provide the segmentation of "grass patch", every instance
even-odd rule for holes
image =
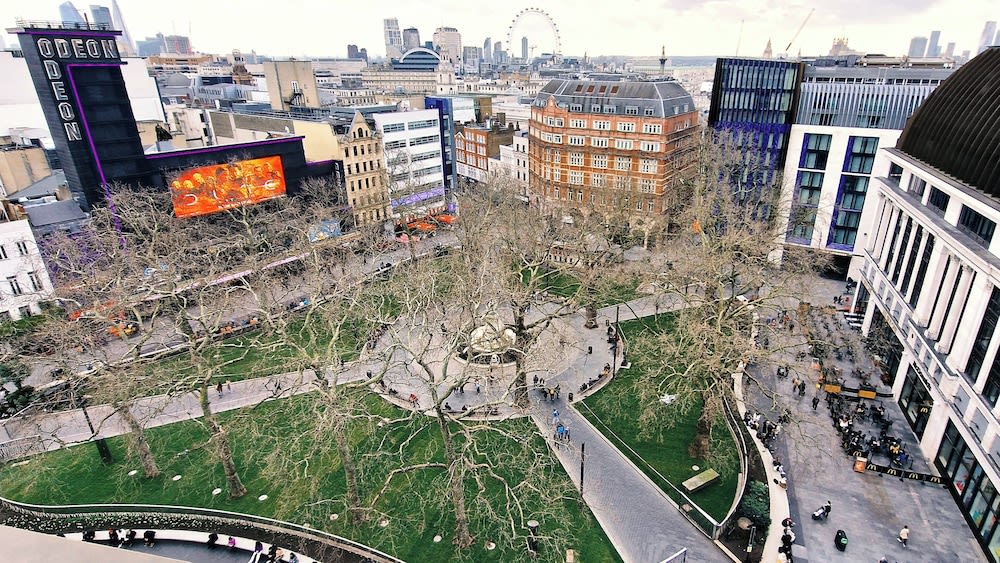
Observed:
[[[547,292],[558,297],[583,301],[586,294],[592,294],[595,304],[600,308],[633,300],[643,296],[638,292],[639,278],[631,278],[622,280],[611,278],[605,279],[598,277],[592,287],[584,287],[580,279],[569,272],[557,269],[546,269],[536,272],[530,269],[522,269],[520,273],[521,283],[526,286],[534,283],[538,290]]]
[[[580,411],[602,431],[609,429],[618,437],[603,432],[619,445],[623,443],[636,452],[637,456],[623,447],[623,452],[672,498],[680,504],[686,502],[655,473],[658,472],[677,488],[682,490],[682,482],[697,474],[691,467],[697,465],[703,470],[710,467],[705,461],[687,456],[688,447],[695,435],[699,411],[695,409],[675,419],[675,425],[663,432],[644,432],[640,425],[638,413],[649,406],[640,405],[634,386],[638,379],[650,376],[652,359],[630,353],[631,369],[619,370],[615,379],[598,393],[584,400],[586,407]],[[738,473],[736,445],[727,432],[724,438],[712,444],[720,458],[732,461],[733,465],[726,467],[712,467],[722,475],[717,482],[695,493],[688,493],[688,497],[717,521],[721,521],[732,505],[736,492]],[[673,318],[670,314],[620,323],[625,339],[634,340],[644,332],[665,332],[671,329]],[[652,408],[671,408],[659,403]]]
[[[248,513],[304,524],[361,542],[408,561],[510,561],[525,557],[523,533],[486,516],[505,504],[502,487],[491,485],[482,494],[471,476],[467,479],[467,507],[475,543],[469,549],[459,550],[452,544],[453,520],[446,494],[447,482],[440,468],[403,473],[391,480],[388,491],[375,506],[390,518],[389,529],[380,528],[375,518],[356,526],[345,517],[330,521],[333,512],[344,516],[344,470],[329,435],[315,430],[321,409],[330,408],[312,393],[220,415],[228,426],[239,470],[249,494],[239,499],[210,494],[215,487],[225,488],[224,474],[207,447],[208,433],[199,419],[148,430],[147,435],[164,475],[150,480],[126,475],[139,464],[128,458],[123,437],[107,440],[116,461],[112,466],[103,466],[93,444],[84,444],[36,456],[27,465],[0,467],[0,489],[5,497],[37,504],[129,503],[183,505]],[[539,517],[546,533],[563,538],[588,562],[615,562],[621,560],[587,508],[577,504],[571,483],[528,419],[497,423],[496,429],[518,436],[531,436],[528,449],[499,432],[487,433],[477,443],[481,458],[512,484],[534,483],[555,495],[558,518]],[[381,427],[374,423],[381,417],[401,417],[404,413],[376,398],[367,398],[364,408],[376,417],[350,421],[349,432],[359,468],[359,482],[364,499],[371,502],[391,469],[414,463],[443,461],[442,437],[429,419],[421,417]],[[524,515],[552,514],[552,506],[537,495],[523,495]],[[542,550],[540,561],[562,561],[565,555],[561,549]],[[544,462],[531,465],[531,474],[524,474],[523,465],[506,461],[521,456]],[[494,552],[483,548],[488,538],[499,544]],[[272,422],[264,426],[245,422],[250,418]],[[431,539],[439,533],[444,539],[438,544]],[[266,502],[257,500],[261,494],[268,494]]]

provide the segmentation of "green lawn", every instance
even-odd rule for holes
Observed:
[[[523,555],[524,538],[489,516],[501,506],[505,498],[499,486],[488,485],[481,496],[472,477],[467,480],[467,503],[475,544],[459,552],[451,542],[453,521],[445,495],[446,481],[440,468],[401,474],[393,479],[377,508],[390,517],[390,529],[379,528],[374,520],[355,527],[344,516],[333,522],[329,515],[344,512],[344,473],[331,438],[313,439],[320,399],[314,394],[266,403],[255,408],[222,415],[229,422],[236,459],[249,494],[236,500],[210,494],[215,487],[226,488],[222,470],[204,446],[208,435],[198,419],[149,430],[147,434],[164,475],[150,480],[126,475],[138,465],[127,457],[123,438],[108,441],[117,462],[109,467],[102,464],[93,445],[85,444],[37,456],[25,465],[0,467],[0,492],[7,498],[38,504],[125,503],[185,505],[256,514],[311,526],[363,542],[407,561],[511,561]],[[524,515],[540,514],[544,532],[563,538],[586,562],[613,562],[621,560],[588,510],[579,506],[570,481],[539,436],[528,440],[529,448],[499,433],[489,433],[478,443],[480,460],[513,483],[538,483],[540,492],[521,491]],[[429,419],[423,418],[380,427],[372,420],[351,422],[352,443],[357,455],[362,496],[370,501],[383,484],[388,471],[406,464],[442,461],[442,437]],[[538,432],[527,419],[498,423],[497,429],[523,436]],[[366,409],[379,416],[398,417],[404,413],[376,399],[368,398]],[[561,561],[565,554],[550,548],[538,560]],[[240,416],[273,422],[263,427],[239,422]],[[543,503],[540,494],[551,495],[560,518],[550,517],[553,503]],[[488,538],[499,544],[495,552],[483,549]],[[439,533],[445,539],[438,544],[431,539]],[[534,464],[530,474],[524,474],[523,466]],[[177,482],[170,477],[183,475]]]
[[[697,465],[703,470],[709,468],[705,461],[687,456],[688,446],[694,437],[698,415],[697,409],[675,419],[675,425],[665,432],[643,432],[638,415],[642,410],[634,388],[637,378],[649,377],[651,360],[630,353],[631,368],[619,371],[615,379],[602,390],[584,401],[587,408],[580,408],[581,412],[602,431],[609,429],[638,454],[639,459],[626,449],[622,449],[651,479],[680,504],[686,503],[655,472],[659,473],[677,488],[683,490],[680,483],[697,474],[691,467]],[[719,522],[731,507],[736,493],[738,470],[735,444],[727,432],[726,438],[712,445],[721,456],[734,464],[727,467],[714,467],[722,477],[716,483],[687,496]],[[668,314],[620,323],[621,328],[627,340],[633,341],[646,331],[669,331],[673,318]],[[658,402],[653,408],[670,408]],[[609,432],[604,432],[611,440],[617,441]]]
[[[612,279],[605,280],[598,278],[589,290],[594,296],[595,302],[598,307],[603,307],[626,302],[642,296],[638,291],[638,278],[632,278],[624,280]],[[581,281],[571,273],[563,270],[555,269],[548,269],[534,275],[540,279],[535,282],[539,290],[564,298],[582,299]],[[521,277],[521,282],[525,285],[532,283],[532,270],[522,269],[520,273]]]

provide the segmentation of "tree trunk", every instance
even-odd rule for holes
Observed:
[[[199,400],[205,421],[209,427],[219,460],[222,462],[229,492],[231,498],[238,498],[244,496],[247,491],[240,478],[233,457],[232,452],[225,429],[219,424],[215,415],[211,410],[208,398],[208,386],[203,384],[199,390]]]
[[[453,507],[455,518],[455,536],[454,543],[462,549],[472,544],[473,539],[470,534],[468,517],[466,513],[465,503],[464,478],[465,473],[464,461],[457,456],[453,437],[448,426],[448,422],[442,411],[438,407],[437,412],[438,423],[444,440],[446,460],[448,468],[449,496]]]
[[[703,460],[707,459],[711,451],[711,435],[713,412],[708,405],[709,397],[703,397],[703,406],[696,427],[696,433],[688,449],[688,456]]]
[[[129,429],[132,449],[138,456],[142,465],[145,478],[152,478],[157,476],[161,473],[146,438],[143,427],[135,417],[130,410],[131,403],[121,404],[117,403],[113,405]]]
[[[515,356],[516,372],[515,379],[513,383],[514,387],[513,392],[515,405],[522,407],[527,407],[529,403],[527,377],[527,373],[525,369],[525,358],[523,354],[518,353],[513,356]]]
[[[514,403],[518,406],[527,407],[529,402],[527,380],[527,373],[525,367],[525,353],[530,343],[530,335],[526,327],[526,321],[527,307],[523,304],[515,303],[513,308],[514,318],[513,328],[515,335],[515,351],[514,355],[516,366],[516,372],[514,384]]]
[[[341,422],[336,424],[334,430],[334,439],[345,473],[345,479],[347,490],[348,513],[353,524],[361,523],[364,518],[361,508],[361,502],[357,479],[357,471],[348,439],[346,424]]]
[[[588,303],[585,307],[585,317],[586,319],[584,324],[585,328],[596,328],[598,325],[596,318],[597,316],[597,308],[596,304],[592,303]]]

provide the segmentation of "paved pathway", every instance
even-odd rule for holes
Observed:
[[[783,461],[788,472],[790,516],[798,523],[793,551],[796,563],[839,561],[877,561],[884,556],[895,562],[980,562],[986,559],[947,489],[915,481],[897,479],[875,473],[854,473],[853,460],[842,449],[825,401],[814,412],[810,400],[816,393],[814,374],[807,362],[796,361],[797,352],[806,349],[804,336],[797,325],[793,333],[783,329],[772,334],[772,342],[788,346],[786,359],[795,372],[806,375],[809,386],[804,398],[792,394],[790,380],[775,380],[776,365],[755,366],[750,369],[778,393],[773,398],[749,391],[748,403],[753,403],[773,421],[784,407],[792,412],[793,421],[778,440],[775,455]],[[914,471],[937,473],[916,447],[916,441],[894,399],[886,398],[881,400],[893,422],[890,433],[902,437],[907,450],[915,457]],[[845,283],[818,279],[809,290],[813,305],[826,306],[843,290]],[[830,318],[833,340],[859,336],[848,327],[841,313]],[[809,515],[827,500],[833,501],[829,521],[815,522]],[[850,539],[846,552],[836,551],[833,540],[837,529],[844,529]],[[904,524],[912,530],[909,549],[904,549],[894,538]],[[863,369],[871,368],[871,361],[858,343],[857,365]],[[838,364],[848,375],[855,364],[828,359],[826,365]],[[882,454],[872,460],[885,466],[889,461]],[[772,514],[773,528],[786,515]],[[879,385],[879,391],[890,391],[885,385]]]

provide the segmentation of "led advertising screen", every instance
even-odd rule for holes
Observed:
[[[182,172],[171,182],[171,193],[175,215],[179,218],[190,217],[209,214],[286,195],[286,185],[280,156],[270,156],[261,158],[238,161],[189,169]]]

